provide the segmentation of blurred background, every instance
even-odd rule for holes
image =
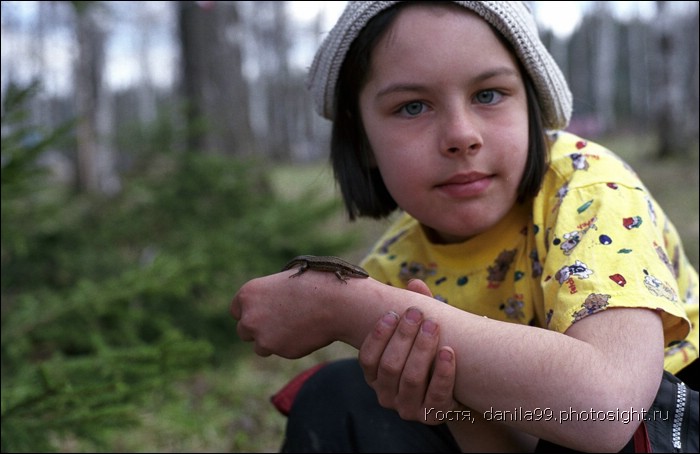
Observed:
[[[338,255],[358,262],[387,223],[378,221],[347,222],[327,162],[330,124],[315,114],[303,82],[315,50],[340,13],[345,2],[264,1],[219,2],[3,1],[1,5],[2,187],[2,451],[268,452],[279,449],[285,420],[271,405],[268,397],[295,374],[318,361],[353,352],[335,345],[298,361],[256,357],[237,337],[227,305],[239,286],[249,278],[277,271],[290,258],[301,253]],[[690,260],[698,267],[698,2],[529,2],[541,28],[541,36],[569,79],[575,100],[571,131],[609,146],[632,165],[667,212],[682,235]]]

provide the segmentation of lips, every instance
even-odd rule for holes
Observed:
[[[478,172],[469,172],[455,175],[435,186],[441,192],[450,197],[457,198],[466,198],[478,196],[486,190],[490,185],[492,180],[492,176]]]

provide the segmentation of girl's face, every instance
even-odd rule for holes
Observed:
[[[370,72],[359,97],[361,117],[377,165],[388,190],[398,205],[425,226],[435,241],[447,243],[463,241],[490,228],[506,215],[516,202],[518,186],[524,171],[528,149],[528,123],[525,87],[515,59],[484,20],[460,7],[422,5],[405,7],[372,51]]]

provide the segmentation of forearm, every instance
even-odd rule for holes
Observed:
[[[655,391],[654,373],[661,373],[661,348],[647,353],[657,357],[658,369],[649,376],[635,359],[609,353],[598,345],[571,336],[532,327],[491,320],[459,310],[424,296],[370,281],[353,291],[351,300],[337,307],[341,330],[337,333],[340,340],[358,348],[378,318],[390,310],[401,313],[411,306],[418,306],[423,310],[425,318],[432,318],[440,324],[441,344],[453,347],[457,356],[457,373],[455,397],[479,415],[503,416],[507,424],[534,435],[566,445],[597,449],[591,444],[600,441],[599,449],[605,449],[625,441],[633,432],[638,419],[627,425],[608,417],[618,411],[641,411],[648,408]],[[663,345],[660,338],[653,341],[659,346]],[[622,344],[630,340],[622,338],[617,341]]]
[[[372,279],[349,279],[345,283],[329,272],[308,272],[291,280],[294,270],[249,281],[239,290],[232,301],[231,313],[238,322],[237,331],[242,340],[255,341],[255,351],[262,355],[276,354],[288,358],[304,356],[334,341],[342,341],[358,349],[381,317],[391,310],[400,315],[414,305],[423,311],[423,319],[432,318],[440,328],[440,345],[452,347],[456,356],[455,399],[482,415],[488,410],[524,412],[543,409],[558,417],[566,412],[579,415],[578,421],[536,420],[516,417],[503,423],[525,432],[572,448],[603,451],[622,448],[638,424],[624,424],[620,421],[592,421],[590,413],[632,409],[640,412],[651,404],[660,380],[663,362],[663,334],[660,317],[652,311],[641,309],[612,309],[588,316],[574,325],[564,334],[527,326],[491,320],[455,308],[422,294],[389,286]]]
[[[631,437],[636,426],[632,423],[622,428],[613,418],[605,419],[608,411],[635,409],[639,412],[650,407],[652,395],[634,387],[638,371],[628,370],[623,361],[616,362],[592,345],[569,336],[542,329],[490,320],[468,314],[457,314],[452,317],[441,319],[442,342],[453,346],[456,353],[457,371],[455,397],[485,419],[495,420],[533,435],[569,447],[581,450],[617,450]]]

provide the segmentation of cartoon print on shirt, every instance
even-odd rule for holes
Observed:
[[[384,242],[382,244],[378,249],[379,254],[388,254],[389,252],[389,247],[396,242],[404,235],[409,231],[407,230],[403,230],[392,237],[388,239]]]
[[[575,276],[581,279],[587,279],[594,272],[588,268],[586,264],[578,260],[576,260],[573,265],[566,265],[559,270],[555,275],[555,277],[561,285],[567,280],[573,276]]]
[[[631,217],[623,218],[623,225],[626,229],[630,230],[634,228],[639,228],[643,222],[641,216],[633,216]]]
[[[655,242],[653,242],[654,248],[659,258],[667,267],[674,277],[674,278],[678,278],[677,272],[675,268],[672,264],[664,249]]]
[[[680,249],[678,245],[674,246],[672,267],[674,271],[673,272],[674,276],[679,276],[680,270]]]
[[[590,166],[586,159],[586,155],[579,153],[575,153],[568,155],[572,160],[572,165],[574,170],[582,170],[587,171]]]
[[[517,250],[513,248],[513,250],[503,250],[496,259],[493,265],[488,267],[488,288],[497,288],[505,279],[508,270],[515,258]]]
[[[418,279],[425,280],[436,273],[436,268],[435,264],[427,265],[415,261],[413,262],[402,262],[399,273],[399,277],[403,282],[407,282],[411,279]]]
[[[567,233],[563,235],[564,242],[557,238],[554,239],[553,244],[556,245],[560,244],[560,248],[566,256],[570,255],[574,249],[582,240],[584,235],[591,229],[597,229],[595,222],[596,218],[595,217],[586,224],[589,224],[585,228]]]
[[[580,242],[583,236],[583,233],[579,231],[572,231],[563,235],[564,241],[560,240],[559,238],[555,238],[553,241],[554,246],[559,245],[564,255],[570,255],[573,250]]]
[[[623,275],[616,273],[617,274],[610,275],[609,278],[614,282],[620,286],[623,287],[625,286],[627,282]]]
[[[587,316],[605,309],[609,303],[610,295],[604,294],[591,293],[581,305],[582,308],[572,314],[573,321],[574,323],[586,317]]]
[[[514,297],[508,298],[507,302],[500,305],[499,309],[503,311],[508,319],[512,319],[521,321],[525,316],[523,311],[524,303],[521,295],[515,295]]]
[[[564,199],[568,193],[568,187],[569,183],[567,182],[556,192],[555,196],[557,200],[553,205],[552,212],[553,213],[560,207],[563,202]]]
[[[695,347],[689,341],[684,340],[682,341],[678,341],[672,342],[666,350],[664,354],[665,357],[671,356],[680,353],[683,358],[683,363],[688,363],[692,359],[698,358],[698,353]]]
[[[686,291],[683,300],[685,304],[695,304],[698,302],[695,298],[693,293],[692,288],[689,287]]]
[[[559,270],[555,275],[555,277],[561,285],[562,284],[567,283],[570,295],[578,292],[573,278],[574,276],[580,279],[587,279],[594,272],[588,268],[586,264],[578,260],[577,259],[573,265],[566,265]]]
[[[644,270],[645,277],[644,278],[644,284],[653,296],[661,297],[667,299],[672,302],[678,302],[678,297],[675,291],[671,286],[652,275],[648,274],[647,270]]]
[[[577,212],[580,214],[584,212],[593,205],[594,199],[590,199],[592,200],[589,200],[577,208]]]
[[[650,221],[655,225],[657,225],[657,218],[656,213],[651,200],[648,196],[645,196],[647,203]]]
[[[547,327],[548,328],[550,324],[553,317],[554,312],[553,309],[549,309],[547,313],[545,315],[545,327]]]
[[[532,278],[537,278],[541,276],[543,271],[543,267],[539,260],[538,254],[536,250],[533,250],[530,254],[532,274]]]

